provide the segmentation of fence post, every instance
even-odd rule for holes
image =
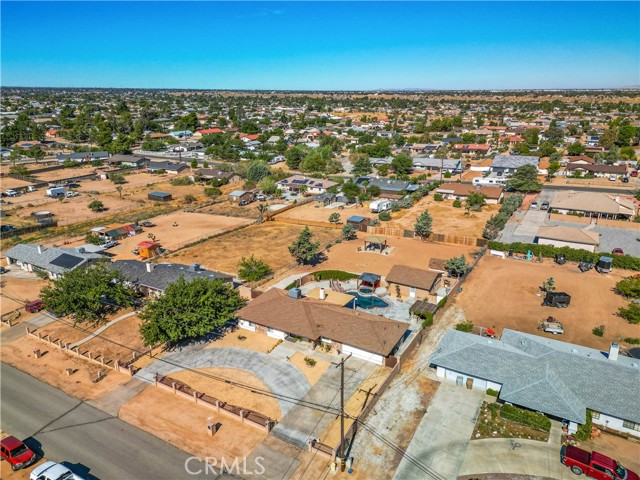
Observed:
[[[172,382],[173,393],[176,394],[176,383],[174,382]]]

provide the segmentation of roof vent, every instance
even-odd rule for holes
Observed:
[[[574,353],[578,353],[577,349],[571,349],[571,352]]]
[[[616,343],[612,343],[610,347],[608,358],[609,360],[613,361],[617,361],[619,353],[619,345]]]

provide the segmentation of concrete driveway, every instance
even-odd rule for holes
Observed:
[[[442,478],[451,479],[457,478],[464,460],[467,449],[485,393],[477,390],[468,390],[451,382],[443,381],[439,387],[406,452],[421,464],[438,473]],[[394,480],[423,480],[430,477],[420,468],[403,457],[394,475]]]
[[[174,352],[165,356],[138,372],[135,377],[148,382],[153,382],[156,373],[162,376],[177,372],[186,369],[197,369],[217,367],[239,369],[255,375],[263,381],[274,394],[290,397],[296,400],[302,398],[311,387],[304,375],[295,367],[286,361],[260,352],[236,348],[213,348],[193,351]],[[278,399],[283,418],[295,403]],[[208,392],[214,396],[216,392]]]

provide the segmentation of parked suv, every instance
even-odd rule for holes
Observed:
[[[13,471],[29,466],[37,460],[37,456],[26,444],[15,437],[9,436],[0,441],[0,456],[10,464]]]
[[[58,464],[52,461],[48,461],[33,469],[30,475],[30,480],[83,480],[83,478],[74,473],[62,464]]]
[[[540,208],[542,210],[548,210],[549,208],[549,202],[547,201],[543,201]]]
[[[534,202],[531,203],[530,208],[533,209],[538,209],[538,203],[534,201]]]

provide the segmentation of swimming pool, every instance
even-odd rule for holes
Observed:
[[[363,309],[380,308],[385,308],[389,306],[385,301],[374,295],[362,295],[356,291],[347,291],[346,293],[355,296],[354,302],[355,301],[357,306]],[[353,302],[348,305],[353,309]]]

